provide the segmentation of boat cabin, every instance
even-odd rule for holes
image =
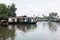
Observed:
[[[21,17],[17,17],[18,21],[18,23],[33,23],[37,22],[36,18],[30,17],[25,17],[19,16]]]
[[[15,17],[9,17],[8,19],[8,23],[17,23],[17,18]]]

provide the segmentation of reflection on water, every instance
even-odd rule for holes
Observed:
[[[34,25],[28,25],[30,24],[24,25],[25,24],[21,25],[23,24],[19,24],[17,25],[12,25],[4,26],[0,26],[0,40],[14,40],[15,35],[15,31],[18,29],[24,32],[28,32],[26,31],[34,29],[38,26]]]
[[[53,23],[49,22],[48,25],[49,23],[49,30],[53,32],[57,31],[57,28],[56,23],[52,22]]]
[[[43,22],[43,27],[47,27],[49,29],[49,31],[51,31],[51,32],[56,32],[58,29],[60,25],[60,23],[56,23],[56,22]],[[47,27],[48,26],[48,27]]]
[[[4,26],[0,26],[0,40],[60,40],[59,36],[60,38],[60,23],[52,22],[37,22],[37,24],[22,24],[12,25]]]
[[[26,24],[20,25],[18,23],[17,27],[18,29],[24,32],[27,32],[32,30],[36,28],[37,26],[35,24],[31,25],[33,24],[29,25],[30,24],[24,25]]]
[[[56,32],[57,31],[57,27],[58,25],[57,24],[59,23],[51,22],[43,22],[43,27],[48,26],[49,28],[48,29],[52,32]]]
[[[5,39],[9,40],[8,39],[14,40],[14,38],[13,38],[15,35],[15,29],[13,27],[13,30],[9,30],[9,28],[4,26],[3,26],[1,27],[0,28],[0,40],[7,40]]]

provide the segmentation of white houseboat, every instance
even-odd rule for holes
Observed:
[[[17,18],[15,17],[9,17],[8,19],[8,23],[11,24],[16,24],[17,22]]]

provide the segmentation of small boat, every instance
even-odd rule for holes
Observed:
[[[8,24],[7,20],[1,20],[1,23],[0,24],[4,26],[7,26]]]

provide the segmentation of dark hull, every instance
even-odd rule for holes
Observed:
[[[0,23],[1,26],[7,26],[9,24],[7,23]]]
[[[7,24],[36,24],[38,22],[10,22]]]
[[[38,22],[19,22],[19,24],[36,24]]]
[[[8,22],[8,24],[17,24],[17,22]]]

